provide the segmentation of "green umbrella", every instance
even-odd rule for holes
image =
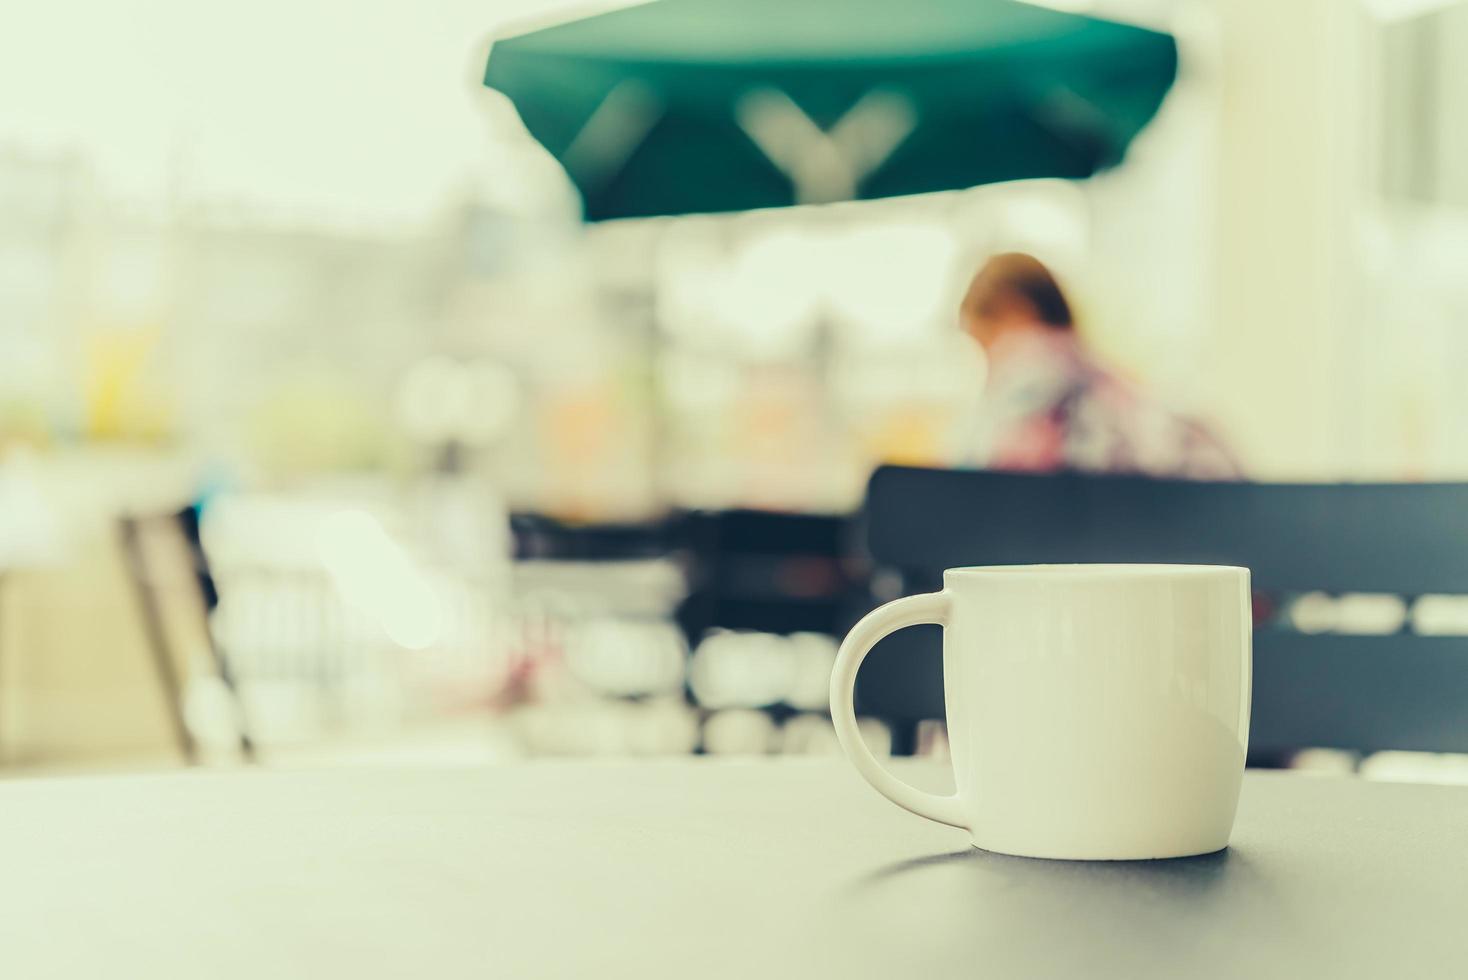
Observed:
[[[660,0],[497,41],[489,57],[484,83],[510,96],[530,133],[563,164],[583,195],[587,220],[749,209],[949,190],[1003,180],[1040,177],[1084,178],[1119,161],[1133,137],[1153,116],[1176,75],[1176,47],[1169,35],[1007,0]]]

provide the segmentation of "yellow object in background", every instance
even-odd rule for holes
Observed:
[[[172,435],[175,428],[175,415],[171,389],[159,368],[156,355],[162,330],[154,326],[116,326],[97,329],[84,336],[83,362],[84,432],[89,439],[108,441],[160,442]]]
[[[913,466],[941,465],[945,461],[943,431],[948,419],[940,407],[909,405],[897,407],[879,421],[875,429],[866,434],[865,447],[870,458],[883,462]]]

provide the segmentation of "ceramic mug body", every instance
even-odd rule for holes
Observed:
[[[1203,854],[1226,847],[1233,823],[1247,748],[1251,678],[1251,608],[1248,570],[1236,567],[1173,565],[1041,565],[961,568],[945,572],[943,592],[889,602],[858,623],[842,646],[832,680],[832,708],[838,734],[852,762],[882,792],[910,811],[967,829],[978,847],[1014,855],[1075,859],[1143,859]],[[856,669],[874,642],[899,627],[932,621],[944,626],[944,684],[956,795],[942,798],[914,790],[882,771],[856,735],[851,699]]]

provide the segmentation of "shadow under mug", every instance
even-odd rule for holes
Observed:
[[[1247,746],[1251,684],[1252,623],[1248,569],[1228,566],[1116,564],[967,567],[945,571],[943,591],[898,599],[877,608],[854,626],[841,646],[831,678],[831,710],[840,745],[860,774],[888,799],[916,814],[969,831],[976,847],[1012,855],[1064,859],[1127,860],[1189,856],[1225,848],[1234,820]],[[882,768],[858,734],[853,702],[856,672],[872,646],[902,627],[926,623],[943,626],[945,699],[956,792],[952,797],[925,793],[902,782]]]

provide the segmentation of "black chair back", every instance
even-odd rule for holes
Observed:
[[[641,523],[574,523],[535,513],[515,513],[509,518],[514,545],[514,557],[519,560],[584,561],[625,561],[666,557],[674,546],[676,528],[673,522],[661,518]]]
[[[883,466],[870,480],[866,509],[869,547],[876,565],[900,572],[906,593],[938,588],[943,568],[965,565],[1082,562],[1228,563],[1250,567],[1257,597],[1251,748],[1266,750],[1305,747],[1468,751],[1468,636],[1423,636],[1411,631],[1409,619],[1388,635],[1310,634],[1292,629],[1286,618],[1270,614],[1302,593],[1390,593],[1409,601],[1428,594],[1468,595],[1468,484],[1300,484],[1212,483],[1073,474],[1038,476]],[[902,631],[882,643],[864,668],[858,690],[861,707],[899,727],[942,715],[941,660],[936,627]]]
[[[776,633],[814,632],[840,636],[861,612],[859,578],[848,561],[854,548],[854,525],[849,515],[802,514],[751,510],[731,510],[686,513],[680,529],[690,590],[676,615],[692,646],[710,629],[718,628]]]

